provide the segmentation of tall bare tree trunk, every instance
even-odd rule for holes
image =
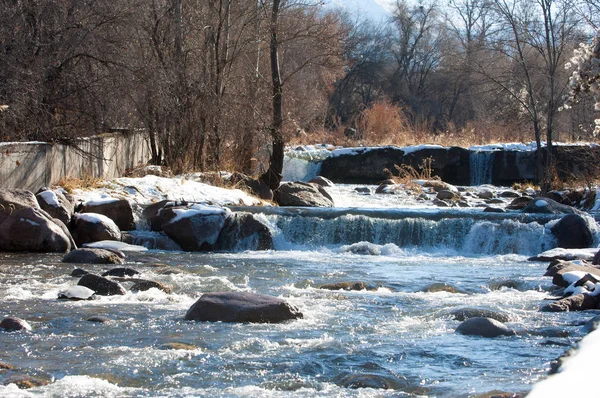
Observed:
[[[260,178],[273,190],[278,188],[282,179],[282,175],[284,155],[284,140],[282,132],[283,123],[282,84],[278,54],[278,39],[277,35],[279,11],[281,0],[273,0],[271,16],[271,24],[270,29],[271,33],[270,44],[270,57],[272,88],[272,125],[270,130],[272,141],[272,151],[268,170]]]

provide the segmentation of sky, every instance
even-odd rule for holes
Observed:
[[[394,0],[329,0],[327,1],[331,6],[343,8],[350,12],[351,15],[365,16],[378,21],[388,17]]]

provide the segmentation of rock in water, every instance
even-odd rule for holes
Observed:
[[[80,249],[76,249],[65,255],[61,261],[65,263],[78,263],[101,264],[123,264],[124,262],[123,258],[113,251],[103,249],[84,248]]]
[[[526,207],[522,209],[522,213],[547,214],[584,214],[584,213],[570,206],[561,204],[549,198],[543,197],[537,197],[530,202]]]
[[[107,240],[113,240],[120,241],[121,237],[121,232],[117,225],[109,218],[103,215],[94,213],[75,213],[71,222],[70,228],[73,238],[78,246],[81,246],[85,243]]]
[[[506,327],[503,323],[491,318],[476,317],[468,319],[459,325],[455,332],[465,335],[471,335],[485,337],[489,337],[508,336],[515,335],[514,331]]]
[[[96,294],[101,295],[107,296],[112,295],[125,295],[126,293],[125,289],[118,283],[97,275],[91,274],[86,274],[79,280],[78,285],[80,286],[84,286],[96,292]]]
[[[88,300],[93,298],[95,291],[84,286],[78,286],[74,286],[70,287],[65,291],[59,293],[58,299],[79,300]]]
[[[121,267],[117,268],[114,268],[107,271],[102,274],[103,277],[110,276],[122,277],[139,275],[141,273],[131,268]]]
[[[6,331],[18,331],[23,330],[30,331],[33,329],[28,322],[20,318],[16,317],[5,317],[0,323],[0,329],[4,329]]]
[[[334,205],[332,198],[322,186],[299,182],[293,182],[291,183],[283,183],[275,192],[275,201],[281,206],[319,207],[333,207]]]
[[[545,312],[557,312],[580,311],[586,310],[595,309],[597,305],[597,298],[592,296],[588,294],[577,294],[556,301],[546,305],[542,307],[540,311]]]
[[[130,289],[133,292],[146,291],[152,288],[158,289],[170,295],[173,291],[171,287],[159,282],[147,280],[143,280],[134,284]]]
[[[585,219],[579,215],[575,214],[568,214],[558,221],[551,229],[552,234],[557,238],[558,243],[558,247],[565,248],[588,248],[592,246],[593,242],[592,234]]]
[[[199,298],[190,308],[185,315],[186,320],[217,322],[262,323],[276,323],[303,317],[302,313],[295,307],[285,301],[275,297],[243,292],[217,292],[215,293],[206,293]]]

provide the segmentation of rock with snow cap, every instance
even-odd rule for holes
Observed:
[[[67,263],[78,263],[101,264],[124,264],[124,258],[117,253],[106,249],[88,248],[80,248],[72,251],[63,257],[62,262]]]
[[[109,218],[103,215],[94,213],[75,213],[70,225],[71,233],[77,245],[81,246],[86,243],[108,240],[113,240],[120,241],[121,237],[121,232],[117,225]]]
[[[159,211],[159,216],[161,220],[161,228],[167,235],[181,246],[186,251],[209,251],[213,249],[225,224],[225,220],[231,213],[229,209],[217,206],[197,204],[184,207],[172,207],[164,208]]]
[[[54,218],[61,220],[66,225],[68,225],[74,212],[74,205],[67,199],[63,193],[57,190],[51,190],[43,187],[35,196],[40,207]]]
[[[134,220],[132,207],[128,200],[109,197],[98,199],[85,202],[81,210],[81,213],[92,213],[105,215],[113,221],[121,231],[135,230],[136,228]]]
[[[547,214],[577,214],[582,215],[586,213],[584,213],[570,206],[564,205],[557,202],[549,198],[543,197],[537,197],[532,200],[526,207],[522,209],[522,213]]]
[[[528,258],[529,261],[544,261],[563,260],[568,261],[577,260],[592,261],[592,260],[598,249],[596,248],[578,249],[574,249],[554,248],[541,253],[535,256]]]
[[[0,226],[0,250],[7,251],[57,252],[68,252],[73,248],[71,236],[42,210],[38,208],[29,207],[13,211],[4,221]]]
[[[88,300],[92,299],[95,294],[95,291],[87,287],[77,285],[79,286],[72,286],[63,291],[59,292],[58,299],[74,300],[75,301],[84,300]]]
[[[186,320],[217,322],[260,323],[278,323],[303,317],[302,313],[294,306],[281,299],[270,296],[244,292],[217,292],[213,293],[205,293],[190,307],[185,316]]]

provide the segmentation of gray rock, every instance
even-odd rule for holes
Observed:
[[[83,244],[105,240],[121,240],[121,233],[118,227],[112,220],[105,216],[94,213],[87,213],[81,214],[75,213],[71,222],[70,228],[73,238],[78,246],[82,246]]]
[[[66,233],[61,226],[56,223],[42,210],[36,204],[36,208],[22,208],[11,213],[0,225],[0,250],[9,251],[54,252],[68,252],[73,248],[71,236]]]
[[[208,213],[201,211],[194,212],[193,208],[183,207],[170,207],[161,209],[159,213],[161,220],[162,230],[186,251],[208,251],[213,250],[216,243],[227,218],[229,214],[229,210],[222,208],[215,208],[214,212]],[[189,215],[181,218],[177,217],[177,212],[190,211]]]
[[[502,323],[509,322],[511,318],[507,314],[487,309],[475,308],[461,308],[450,311],[450,315],[455,319],[459,321],[465,321],[472,318],[486,318],[493,319],[497,321]]]
[[[76,263],[99,264],[123,264],[125,259],[113,251],[104,249],[88,248],[83,248],[81,249],[76,249],[65,255],[61,261],[65,263]]]
[[[147,291],[152,288],[155,288],[169,294],[173,293],[173,289],[171,287],[159,282],[147,280],[143,280],[136,283],[129,289],[133,292]]]
[[[12,189],[0,188],[0,224],[12,213],[15,211],[26,208],[40,209],[39,205],[33,193],[29,191],[21,189]]]
[[[59,219],[64,225],[69,225],[72,216],[74,212],[74,205],[59,191],[55,191],[44,188],[35,195],[35,196],[40,207],[45,211],[53,218]]]
[[[597,306],[597,299],[587,294],[577,294],[556,301],[548,304],[539,309],[543,312],[557,312],[580,311],[595,309]]]
[[[461,199],[461,196],[459,192],[452,191],[448,190],[440,190],[437,195],[436,198],[440,200],[447,201],[456,201]]]
[[[281,206],[317,207],[333,207],[334,205],[332,197],[327,193],[323,187],[300,182],[283,183],[275,192],[275,201]]]
[[[522,213],[547,214],[576,214],[583,215],[584,213],[570,206],[564,205],[557,202],[549,198],[543,197],[537,197],[530,202],[526,207],[522,209]]]
[[[438,292],[459,293],[459,290],[455,287],[446,283],[432,283],[423,290],[424,292],[433,293]]]
[[[470,318],[460,324],[456,330],[456,332],[464,335],[471,335],[483,337],[511,336],[516,334],[514,331],[508,328],[502,323],[492,318],[480,317],[476,317],[474,318]]]
[[[81,213],[91,213],[104,215],[114,221],[114,222],[121,231],[135,230],[136,228],[134,220],[132,207],[128,200],[122,199],[116,199],[116,201],[99,203],[89,202],[84,204]]]
[[[103,323],[109,323],[113,321],[109,318],[105,316],[102,316],[98,315],[96,316],[92,316],[86,319],[86,321],[90,322]]]
[[[118,283],[97,275],[91,274],[86,274],[79,280],[78,285],[80,286],[84,286],[96,292],[97,295],[109,296],[112,295],[125,295],[126,293],[125,289]]]
[[[330,290],[359,291],[366,290],[377,290],[378,286],[371,282],[357,281],[351,282],[347,281],[345,282],[339,282],[319,285],[319,289]]]
[[[131,268],[121,267],[117,267],[119,268],[114,268],[107,271],[102,274],[103,277],[110,276],[122,277],[139,275],[141,273],[140,272]]]
[[[592,246],[593,242],[593,237],[589,227],[585,219],[579,215],[575,214],[567,214],[556,223],[551,229],[552,234],[555,236],[558,242],[558,247],[565,248],[588,248]]]
[[[186,320],[218,322],[259,323],[276,323],[303,317],[302,313],[295,307],[285,301],[275,297],[250,293],[236,292],[217,292],[215,293],[205,293],[190,307],[185,316]]]
[[[309,181],[308,180],[309,183],[319,185],[323,187],[331,187],[335,186],[333,182],[330,180],[324,177],[320,176],[317,176],[315,177]]]
[[[273,240],[271,232],[267,225],[255,218],[253,214],[239,212],[237,213],[229,214],[220,233],[215,246],[215,250],[231,251],[258,250],[269,250],[273,249]]]

